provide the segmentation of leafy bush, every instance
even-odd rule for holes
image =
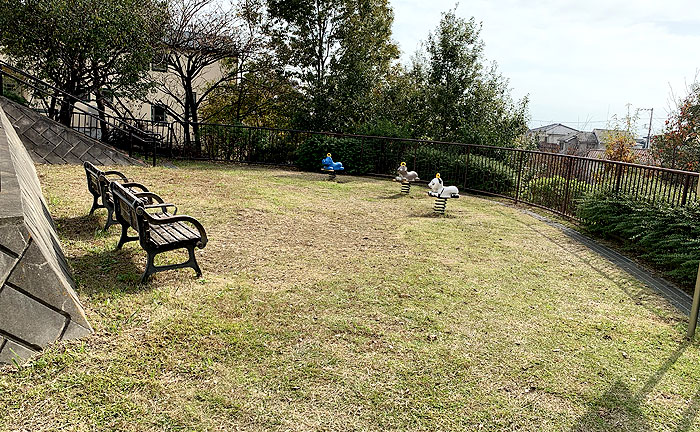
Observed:
[[[295,159],[294,144],[283,135],[278,132],[261,129],[245,128],[236,126],[222,125],[204,125],[200,127],[199,132],[200,141],[204,154],[213,159],[229,160],[245,162],[280,164],[284,165],[292,163]]]
[[[468,188],[492,193],[505,194],[511,193],[515,187],[515,174],[509,166],[500,161],[490,157],[472,154],[468,158],[463,147],[457,146],[444,148],[423,146],[416,151],[416,158],[415,169],[419,174],[423,174],[423,179],[429,180],[436,172],[440,172],[443,179],[447,184],[462,185],[466,184]]]
[[[553,176],[536,178],[528,182],[524,194],[524,199],[534,204],[538,204],[548,208],[562,210],[567,192],[567,179],[561,176]],[[568,205],[568,209],[575,209],[578,202],[583,196],[585,192],[585,183],[572,178],[569,180],[568,189],[568,196],[570,201]]]
[[[513,194],[516,186],[517,175],[509,165],[495,159],[486,156],[476,155],[470,155],[466,183],[468,188],[494,193],[505,195]],[[461,158],[466,162],[466,157]]]
[[[10,91],[6,91],[1,95],[8,99],[17,103],[25,106],[29,106],[29,103],[25,97],[21,94]]]
[[[669,276],[688,286],[694,285],[700,259],[700,206],[697,202],[681,207],[672,207],[663,203],[653,203],[624,196],[598,193],[586,196],[579,205],[577,213],[588,230],[599,235],[620,239],[637,250],[641,250],[641,257],[655,264]]]
[[[321,160],[325,157],[326,153],[332,153],[333,160],[342,162],[348,174],[354,174],[359,175],[373,172],[377,151],[374,146],[366,145],[360,139],[350,138],[339,138],[328,136],[318,135],[314,135],[303,142],[296,151],[296,164],[300,169],[310,171],[318,171],[321,167]]]

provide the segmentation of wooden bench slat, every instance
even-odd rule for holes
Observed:
[[[179,231],[182,235],[188,238],[198,238],[200,237],[198,232],[196,232],[190,228],[187,224],[180,222],[176,222],[178,223],[172,224],[172,228],[175,230]]]
[[[172,240],[167,238],[160,233],[160,232],[153,230],[151,230],[150,240],[157,245],[165,245],[173,242],[172,241]]]

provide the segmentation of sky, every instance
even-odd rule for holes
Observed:
[[[575,0],[463,0],[457,5],[456,14],[467,19],[473,16],[483,24],[481,36],[485,44],[485,57],[489,62],[495,61],[501,74],[508,78],[512,96],[516,99],[529,96],[530,128],[553,123],[562,123],[580,130],[590,130],[615,124],[611,119],[614,115],[622,117],[627,114],[629,104],[630,114],[635,114],[637,110],[653,108],[652,133],[661,132],[674,100],[684,95],[700,70],[700,0]],[[393,34],[402,51],[401,61],[408,64],[412,55],[438,24],[442,13],[454,7],[455,0],[390,0],[395,16]],[[646,136],[650,111],[638,111],[637,128],[640,136]]]

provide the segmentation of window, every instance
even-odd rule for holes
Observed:
[[[163,106],[157,105],[152,105],[151,108],[151,120],[154,122],[165,122],[167,121],[167,117],[166,110]]]

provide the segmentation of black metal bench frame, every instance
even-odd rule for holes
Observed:
[[[111,182],[110,187],[114,204],[116,220],[122,225],[122,233],[116,249],[121,249],[125,243],[138,240],[140,245],[147,252],[147,265],[140,282],[145,283],[151,275],[157,272],[188,267],[194,269],[197,277],[201,276],[202,272],[197,262],[194,251],[195,247],[204,248],[208,241],[206,232],[200,222],[191,216],[183,215],[177,215],[177,208],[174,204],[166,203],[157,195],[151,192],[134,193],[117,182]],[[154,259],[158,254],[179,249],[187,249],[189,257],[185,263],[160,266],[154,265]],[[165,243],[158,243],[152,238],[153,232],[162,226],[170,228],[176,234],[169,236],[173,239]],[[197,229],[197,233],[190,229],[189,235],[198,234],[190,238],[181,234],[177,237],[178,230],[182,230],[183,223],[189,223]],[[129,227],[137,232],[138,236],[128,236]],[[148,213],[149,209],[161,209],[160,213]],[[150,199],[158,202],[155,204],[144,204]],[[172,214],[166,210],[173,209]]]
[[[93,196],[93,202],[89,214],[92,215],[94,211],[101,208],[105,208],[108,213],[106,222],[103,230],[105,231],[111,226],[118,223],[114,218],[114,207],[109,186],[112,181],[120,181],[122,185],[132,190],[139,190],[142,192],[149,192],[148,188],[140,183],[130,182],[126,176],[119,171],[102,171],[88,161],[84,161],[84,166],[87,180],[88,190]]]

